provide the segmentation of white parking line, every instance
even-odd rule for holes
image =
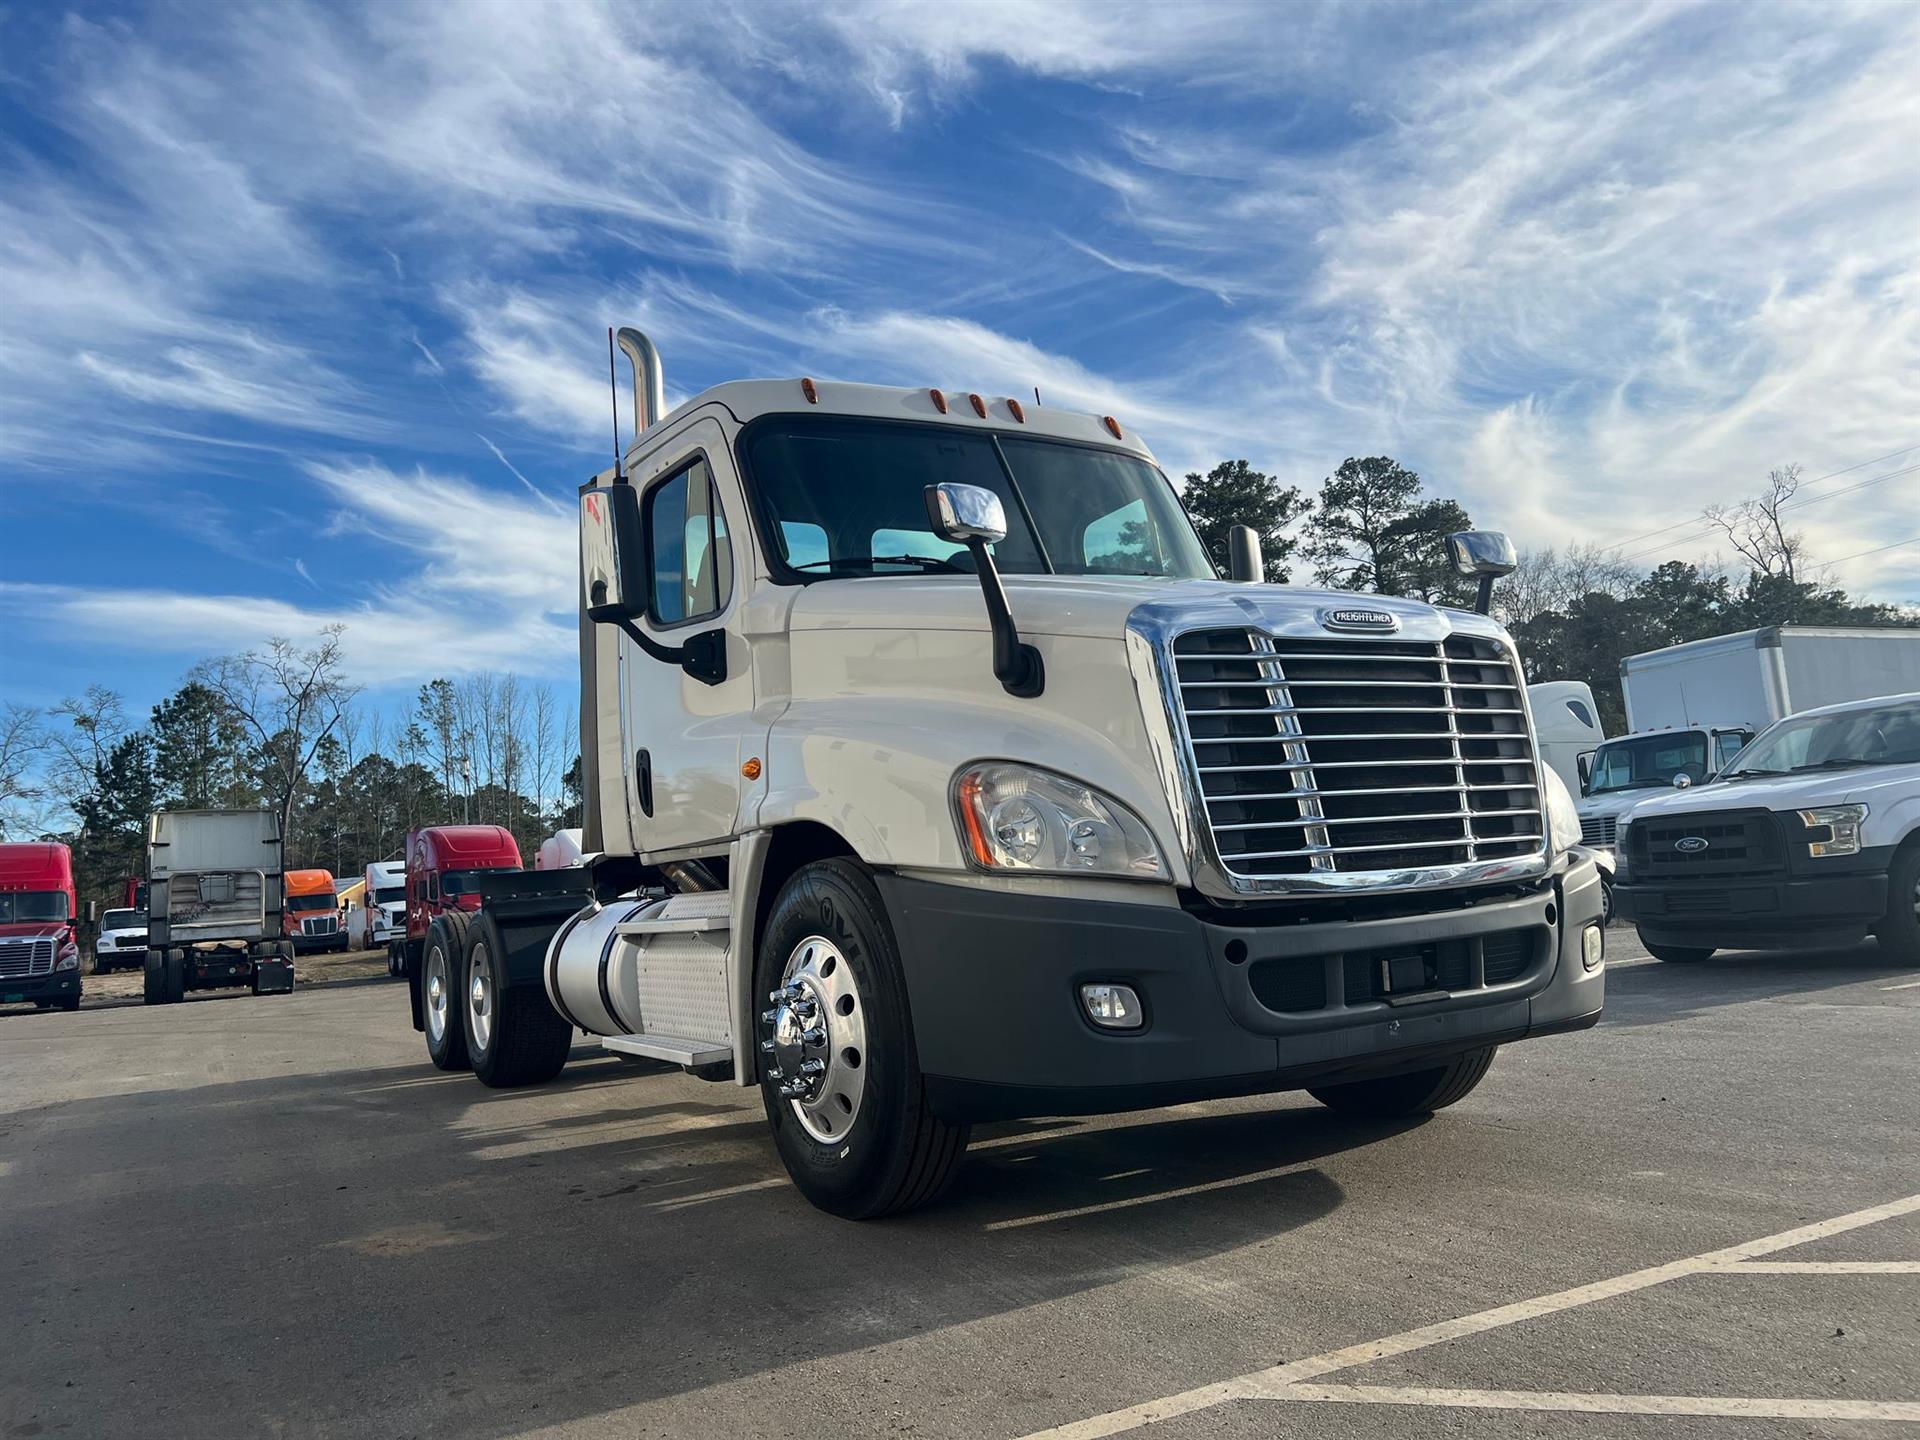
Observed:
[[[1235,1401],[1254,1399],[1312,1399],[1299,1387],[1333,1373],[1634,1292],[1686,1276],[1732,1270],[1759,1257],[1920,1211],[1919,1194],[1751,1241],[1528,1300],[1516,1302],[1249,1373],[1245,1375],[1035,1433],[1025,1440],[1095,1440]],[[1570,1397],[1574,1401],[1652,1402],[1686,1397]],[[1832,1406],[1866,1402],[1782,1400],[1757,1404]],[[1915,1413],[1874,1417],[1920,1420],[1920,1406],[1907,1406]],[[1838,1410],[1822,1409],[1814,1417],[1854,1418]],[[1530,1392],[1429,1392],[1487,1396]],[[1391,1390],[1395,1387],[1319,1387],[1343,1390]],[[1699,1404],[1731,1404],[1701,1398]],[[1808,1418],[1797,1410],[1790,1418]]]
[[[1882,987],[1883,991],[1895,991],[1920,988],[1920,980],[1914,980],[1884,987]]]
[[[1920,1421],[1920,1403],[1823,1399],[1793,1399],[1597,1394],[1583,1393],[1439,1389],[1418,1387],[1321,1385],[1294,1385],[1274,1398],[1325,1403],[1387,1404],[1416,1406],[1588,1413],[1791,1419]]]
[[[1920,1274],[1920,1261],[1828,1261],[1806,1262],[1780,1261],[1751,1261],[1716,1268],[1716,1273],[1870,1275],[1889,1274]]]

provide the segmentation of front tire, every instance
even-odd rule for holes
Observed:
[[[505,944],[493,916],[483,913],[468,933],[463,990],[465,1034],[474,1075],[491,1088],[509,1088],[546,1083],[556,1077],[564,1067],[572,1044],[572,1027],[554,1009],[541,988],[533,986],[508,987],[505,983]]]
[[[186,992],[185,951],[179,948],[170,948],[166,951],[162,971],[162,1003],[182,1003]]]
[[[460,991],[468,924],[465,913],[455,912],[435,918],[426,940],[420,970],[421,1006],[429,1058],[436,1068],[445,1071],[464,1070],[469,1064]]]
[[[1896,856],[1889,875],[1889,906],[1887,914],[1875,929],[1875,935],[1881,948],[1894,960],[1907,965],[1920,965],[1920,843],[1910,843]]]
[[[1309,1095],[1338,1113],[1370,1118],[1395,1119],[1425,1115],[1458,1102],[1474,1089],[1487,1074],[1498,1046],[1468,1052],[1441,1066],[1411,1073],[1309,1088]]]
[[[755,968],[756,1010],[763,996],[775,997],[758,1024],[761,1093],[775,1143],[792,1180],[812,1204],[842,1218],[866,1219],[909,1210],[937,1199],[956,1175],[969,1137],[969,1126],[947,1123],[933,1113],[918,1064],[897,940],[869,872],[855,860],[833,859],[806,865],[787,881],[775,902],[759,943]]]
[[[159,952],[148,950],[143,966],[143,1004],[154,1005],[164,1003],[162,978],[163,970],[163,958]]]
[[[78,994],[61,998],[56,1003],[58,1009],[69,1013],[78,1011],[81,1006],[82,997]]]

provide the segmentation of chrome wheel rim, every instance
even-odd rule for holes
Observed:
[[[843,1139],[859,1116],[868,1060],[863,998],[840,947],[822,935],[811,935],[797,943],[782,971],[782,987],[770,996],[774,1007],[762,1013],[761,1053],[770,1058],[766,1074],[777,1095],[786,1101],[797,1123],[817,1142],[830,1143]]]
[[[485,943],[475,943],[470,953],[467,992],[467,1023],[470,1043],[481,1052],[488,1050],[494,1006],[494,996]]]
[[[1912,897],[1912,908],[1916,921],[1920,921],[1920,879],[1916,879]]]
[[[450,988],[444,952],[436,947],[429,951],[423,981],[425,997],[425,1015],[429,1038],[437,1047],[446,1037]]]

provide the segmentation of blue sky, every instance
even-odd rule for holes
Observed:
[[[389,698],[434,675],[503,669],[565,683],[573,667],[571,490],[609,456],[604,327],[639,323],[664,351],[671,401],[728,377],[799,374],[1023,394],[1122,416],[1176,472],[1239,455],[1309,488],[1349,454],[1391,453],[1528,545],[1618,541],[1639,564],[1711,550],[1697,526],[1632,540],[1754,490],[1772,465],[1850,473],[1808,494],[1895,477],[1797,512],[1818,561],[1845,561],[1838,579],[1875,598],[1920,602],[1919,511],[1920,313],[1920,8],[1909,6],[1265,6],[1091,4],[527,4],[0,7],[0,699],[45,704],[98,679],[144,708],[201,656],[344,621],[354,675]]]

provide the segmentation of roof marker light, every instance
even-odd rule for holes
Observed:
[[[938,413],[945,415],[949,408],[947,400],[942,391],[937,388],[929,389],[929,395]]]
[[[1121,427],[1115,418],[1109,415],[1103,417],[1103,424],[1116,439],[1124,438]]]
[[[1016,422],[1024,424],[1025,420],[1023,407],[1017,399],[1009,398],[1006,402],[1009,410]]]
[[[818,398],[817,386],[811,377],[803,377],[800,382],[803,394],[809,404],[818,404]]]
[[[969,393],[968,399],[977,416],[985,418],[987,414],[986,404],[982,397],[976,393]]]

